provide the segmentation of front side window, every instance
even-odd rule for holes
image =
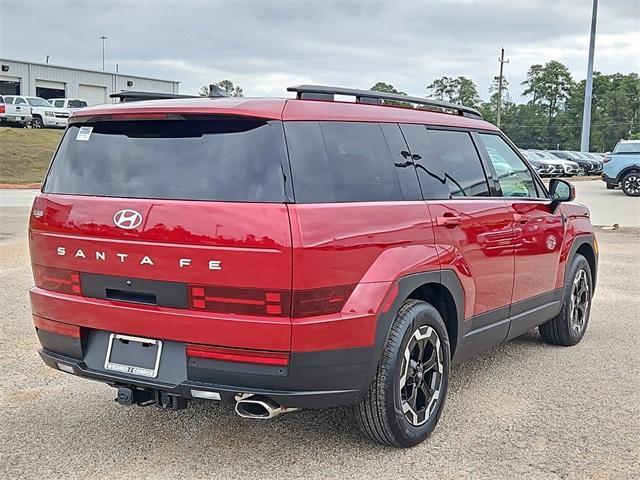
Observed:
[[[486,197],[490,195],[487,179],[482,164],[469,133],[465,132],[441,130],[429,130],[429,135],[442,164],[446,181],[451,197]]]
[[[395,164],[380,124],[374,123],[346,122],[300,122],[285,122],[285,131],[291,164],[296,203],[366,202],[381,201],[395,201],[403,199]]]
[[[527,166],[523,161],[500,136],[492,134],[478,134],[489,156],[491,162],[496,172],[499,183],[504,197],[538,197],[533,175]]]

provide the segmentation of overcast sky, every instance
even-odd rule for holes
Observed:
[[[372,1],[203,1],[58,1],[0,0],[0,58],[43,62],[48,54],[52,64],[95,69],[101,69],[101,35],[107,35],[106,69],[113,72],[117,62],[121,73],[181,81],[181,93],[194,94],[201,85],[228,78],[241,86],[251,96],[285,96],[285,87],[298,83],[317,83],[369,89],[376,81],[384,81],[412,95],[427,96],[426,86],[436,77],[464,75],[474,80],[484,98],[493,75],[497,75],[499,50],[503,45],[510,63],[504,66],[512,97],[520,100],[521,83],[530,65],[556,59],[568,65],[575,79],[585,78],[592,0]],[[600,0],[594,70],[606,73],[640,72],[640,0]]]

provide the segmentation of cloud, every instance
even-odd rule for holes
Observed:
[[[585,75],[591,11],[590,0],[470,1],[243,1],[167,1],[119,2],[0,0],[0,57],[40,61],[50,54],[50,63],[98,69],[101,64],[100,34],[107,35],[107,65],[112,70],[117,62],[122,73],[180,80],[182,93],[195,93],[201,85],[227,78],[242,86],[248,95],[284,96],[287,85],[306,82],[366,88],[382,80],[414,95],[427,95],[426,87],[435,77],[465,75],[475,80],[484,98],[492,77],[497,74],[499,47],[505,47],[510,62],[504,72],[510,82],[512,97],[519,99],[522,82],[530,65],[556,59],[568,65],[577,80]],[[606,73],[640,71],[640,0],[600,2],[595,69]]]

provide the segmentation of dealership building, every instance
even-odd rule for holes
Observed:
[[[115,101],[108,95],[128,90],[147,92],[175,94],[179,92],[179,81],[165,80],[76,68],[66,67],[49,64],[0,59],[0,95],[20,95],[41,97],[45,99],[58,98],[69,98],[85,100],[89,105],[93,105]]]

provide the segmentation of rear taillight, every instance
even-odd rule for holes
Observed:
[[[42,330],[59,335],[76,338],[80,339],[81,333],[81,328],[77,326],[49,320],[33,315],[34,324],[37,329]]]
[[[2,114],[6,113],[6,108],[4,104],[0,104],[0,114]]]
[[[40,288],[57,292],[75,295],[81,295],[80,278],[78,272],[62,269],[37,265],[33,265],[33,269],[35,285]]]
[[[293,297],[292,316],[296,318],[336,313],[340,312],[342,308],[353,291],[355,287],[354,285],[347,285],[345,286],[338,286],[306,290],[294,291]]]
[[[227,287],[204,286],[192,285],[190,289],[190,307],[193,309],[232,314],[280,316],[288,316],[290,312],[290,291],[274,290],[268,291],[262,290]]]
[[[275,366],[287,366],[289,363],[289,354],[280,352],[259,351],[221,347],[216,347],[197,345],[187,345],[186,350],[187,357],[222,361],[257,364]]]

